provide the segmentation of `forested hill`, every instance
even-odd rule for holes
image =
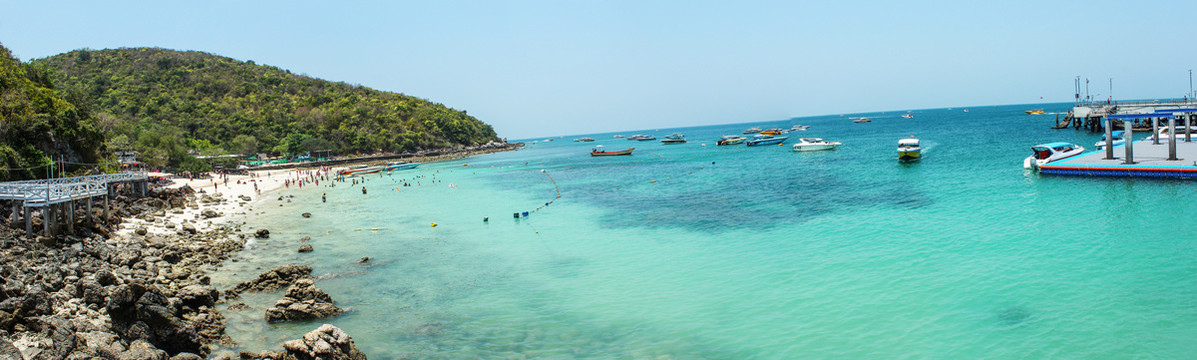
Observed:
[[[461,111],[414,97],[294,74],[287,70],[194,51],[178,51],[155,48],[124,48],[104,50],[80,50],[32,61],[51,71],[59,88],[84,99],[95,115],[99,127],[108,133],[108,149],[133,148],[142,153],[143,161],[177,163],[179,147],[209,153],[229,153],[244,154],[266,152],[298,154],[316,150],[331,150],[342,153],[387,151],[398,152],[482,144],[497,139],[492,127]]]
[[[50,73],[33,65],[22,63],[11,55],[7,48],[0,46],[0,181],[32,179],[47,176],[52,159],[63,160],[70,164],[96,162],[103,136],[93,125],[91,116],[67,99],[52,83]]]

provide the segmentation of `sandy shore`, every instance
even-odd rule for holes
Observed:
[[[175,178],[164,188],[177,189],[187,186],[196,191],[199,198],[209,197],[214,201],[198,201],[195,206],[172,210],[154,221],[149,221],[136,217],[125,219],[120,229],[116,232],[116,236],[131,236],[137,228],[145,228],[149,234],[175,234],[183,223],[189,223],[200,232],[206,232],[218,226],[232,223],[239,224],[246,222],[245,216],[250,210],[255,202],[287,187],[288,180],[294,184],[301,180],[308,181],[319,169],[293,169],[289,170],[255,171],[247,175],[231,175],[197,179]],[[210,218],[203,216],[206,210],[214,211],[218,216]],[[321,175],[325,172],[319,171]]]

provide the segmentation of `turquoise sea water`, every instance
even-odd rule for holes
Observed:
[[[913,111],[915,119],[902,119],[899,112],[867,114],[874,122],[858,125],[839,115],[721,126],[627,131],[623,135],[685,133],[690,142],[678,145],[612,139],[612,134],[592,134],[595,143],[572,143],[573,136],[530,144],[522,150],[425,165],[416,169],[367,178],[368,195],[351,186],[281,191],[292,201],[267,200],[257,205],[249,226],[271,228],[272,238],[258,242],[212,276],[219,286],[230,286],[281,263],[308,263],[322,278],[316,283],[351,312],[326,321],[266,325],[262,312],[282,294],[251,294],[244,299],[251,309],[226,312],[229,334],[246,350],[274,349],[327,321],[348,331],[370,358],[671,358],[675,359],[906,358],[1191,358],[1197,347],[1197,228],[1189,224],[1197,210],[1194,182],[1038,176],[1022,170],[1022,161],[1036,142],[1071,141],[1089,148],[1101,136],[1083,131],[1051,129],[1053,115],[1026,116],[1023,105]],[[834,151],[795,153],[789,147],[716,147],[717,138],[752,126],[788,128],[795,123],[812,127],[791,137],[821,137],[846,144]],[[896,141],[912,134],[922,139],[925,159],[912,165],[896,162]],[[638,148],[630,157],[591,158],[587,151],[597,143],[611,149]],[[311,236],[315,253],[296,254],[301,236]],[[512,219],[512,212],[533,210],[554,199],[559,188],[561,198],[522,219]],[[396,184],[417,176],[420,186],[400,187]],[[375,259],[365,265],[354,262],[365,255]],[[1064,103],[1045,110],[1065,111]]]

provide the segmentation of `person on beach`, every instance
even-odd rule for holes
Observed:
[[[363,194],[367,194],[367,191],[365,187],[362,187],[362,192]]]
[[[322,202],[326,203],[327,202],[326,193],[322,194]]]

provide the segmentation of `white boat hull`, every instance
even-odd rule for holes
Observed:
[[[819,144],[809,145],[799,144],[795,144],[792,151],[799,151],[797,152],[806,151],[815,151],[830,150],[834,149],[839,145],[831,144]]]

